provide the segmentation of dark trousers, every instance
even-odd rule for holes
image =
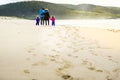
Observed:
[[[44,19],[42,17],[40,23],[41,21],[41,25],[44,25]]]
[[[53,20],[52,25],[53,26],[55,26],[55,22]]]
[[[45,20],[45,25],[49,25],[49,19],[47,20]]]
[[[38,22],[37,20],[36,25],[39,25],[39,21]]]

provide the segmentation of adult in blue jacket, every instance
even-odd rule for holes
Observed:
[[[45,12],[44,8],[41,8],[39,11],[40,17],[41,22],[40,20],[42,26],[43,24],[44,26],[44,20]]]

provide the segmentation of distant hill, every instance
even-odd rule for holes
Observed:
[[[107,18],[120,18],[120,8],[116,7],[108,7],[96,5],[88,4],[72,5],[70,4],[60,4],[68,8],[74,9],[77,10],[82,11],[86,13],[88,13],[88,16],[90,12],[91,13],[94,15],[98,16],[99,19],[100,17]]]
[[[86,11],[93,12],[99,12],[97,13],[101,12],[99,13],[106,13],[104,12],[115,14],[120,14],[120,8],[116,7],[106,7],[97,5],[87,4],[74,5],[68,4],[60,4],[68,8],[72,8],[73,9]]]
[[[35,19],[36,16],[39,15],[39,9],[43,7],[49,9],[50,15],[54,15],[57,17],[55,18],[62,19],[67,19],[72,18],[70,19],[77,18],[77,19],[84,18],[120,18],[120,8],[114,7],[106,7],[94,5],[88,4],[75,5],[63,4],[57,4],[51,3],[40,1],[24,1],[26,2],[22,2],[12,3],[4,5],[0,5],[0,16],[13,16],[22,18],[31,19]]]
[[[61,17],[62,19],[63,16],[61,15],[67,15],[67,13],[70,13],[68,12],[72,10],[70,9],[65,7],[58,4],[49,3],[40,1],[25,1],[27,2],[22,2],[12,3],[4,5],[1,5],[0,8],[0,16],[12,16],[21,17],[25,18],[32,19],[36,17],[36,15],[39,15],[39,9],[43,7],[44,8],[48,8],[51,15],[54,15],[58,17],[58,18]]]

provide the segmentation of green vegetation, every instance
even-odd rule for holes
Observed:
[[[54,16],[58,15],[56,16],[61,16],[65,14],[67,14],[67,13],[70,9],[67,8],[63,6],[61,6],[57,4],[50,3],[38,1],[28,1],[26,2],[22,2],[12,3],[5,5],[1,5],[0,8],[0,16],[12,16],[24,18],[31,19],[35,19],[36,16],[39,15],[39,9],[43,7],[46,8],[48,8],[51,15],[56,15]]]
[[[78,18],[76,19],[85,18],[120,18],[120,8],[114,7],[105,7],[93,5],[87,4],[76,5],[60,4],[55,4],[46,2],[38,1],[25,1],[26,2],[9,3],[11,4],[1,5],[0,8],[0,16],[11,16],[23,18],[30,19],[35,19],[38,14],[39,16],[39,9],[43,7],[49,9],[50,15],[54,15],[57,17],[55,18],[62,19],[69,19]]]

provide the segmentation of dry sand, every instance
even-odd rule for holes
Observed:
[[[49,26],[35,26],[35,21],[29,20],[25,20],[21,19],[4,17],[0,17],[0,80],[120,80],[120,31],[118,30],[99,29],[95,28],[69,27],[71,26],[57,26],[53,27]]]

